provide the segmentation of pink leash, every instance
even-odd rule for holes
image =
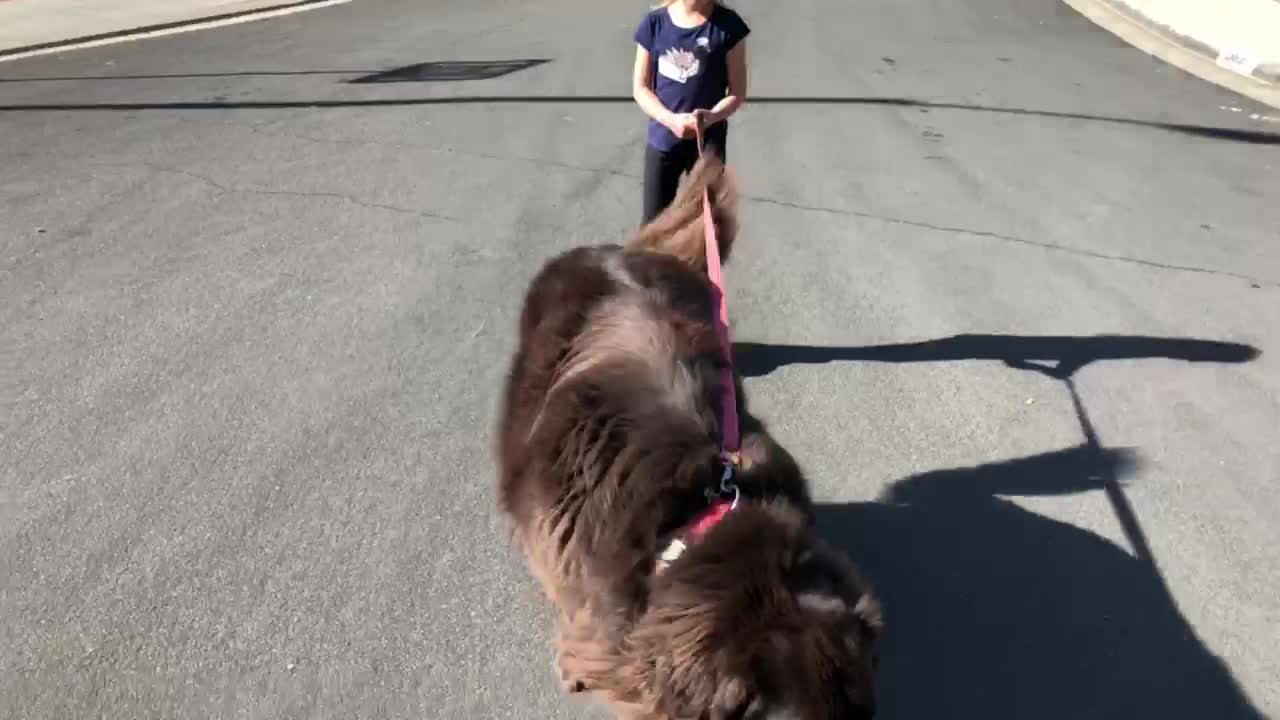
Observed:
[[[725,365],[722,372],[721,445],[723,459],[726,464],[726,471],[722,483],[721,491],[730,491],[725,485],[731,477],[733,467],[737,465],[740,435],[736,405],[736,388],[734,383],[732,349],[727,308],[727,299],[716,230],[713,219],[710,192],[704,188],[703,207],[703,220],[706,236],[706,255],[708,275],[714,290],[716,308],[714,321]],[[699,118],[696,138],[699,156],[704,154],[704,129]]]
[[[739,454],[740,433],[736,405],[736,388],[734,382],[731,343],[729,329],[725,286],[716,230],[714,223],[709,189],[704,189],[702,217],[706,236],[706,256],[708,276],[712,285],[715,305],[714,322],[725,365],[721,375],[723,389],[720,418],[722,474],[719,488],[706,490],[709,506],[695,517],[682,533],[683,537],[676,537],[661,555],[658,567],[659,572],[682,555],[687,546],[686,540],[696,542],[738,505],[741,495],[740,489],[733,479],[734,469],[744,467],[748,461]],[[696,135],[699,158],[704,154],[704,128],[699,117]]]

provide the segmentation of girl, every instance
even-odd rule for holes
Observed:
[[[726,152],[728,118],[742,106],[746,96],[747,74],[745,39],[750,30],[739,15],[715,0],[667,0],[646,15],[634,35],[637,46],[633,77],[633,98],[650,119],[644,169],[644,224],[650,222],[670,204],[677,193],[680,176],[691,169],[697,158],[696,129],[699,122],[703,123],[705,142],[724,160]]]

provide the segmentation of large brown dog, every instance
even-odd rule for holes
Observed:
[[[599,693],[621,717],[650,720],[859,719],[874,715],[873,683],[881,618],[878,603],[852,565],[813,534],[809,488],[797,464],[747,412],[738,381],[744,464],[735,477],[743,499],[723,516],[707,516],[709,492],[721,479],[718,438],[721,358],[713,323],[713,294],[705,272],[702,191],[710,189],[722,257],[727,260],[737,233],[733,181],[718,159],[700,160],[674,205],[626,245],[574,249],[550,261],[531,284],[520,323],[519,344],[508,380],[498,448],[501,471],[499,502],[532,569],[563,614],[557,665],[566,690]]]

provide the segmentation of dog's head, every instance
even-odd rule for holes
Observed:
[[[849,561],[815,535],[802,515],[782,505],[743,503],[654,579],[650,606],[629,640],[638,680],[646,686],[647,718],[714,720],[854,720],[873,717],[875,709],[874,685],[881,620],[878,602]]]

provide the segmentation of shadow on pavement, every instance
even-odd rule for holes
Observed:
[[[525,70],[550,62],[550,59],[523,59],[519,60],[489,61],[449,61],[421,63],[372,74],[346,81],[350,84],[369,84],[411,82],[443,82],[493,79]]]
[[[1103,447],[1076,388],[1073,374],[1095,361],[1161,358],[1192,362],[1243,363],[1258,357],[1260,351],[1248,345],[1192,339],[1133,336],[1051,337],[999,335],[962,335],[925,342],[877,346],[828,348],[740,343],[734,349],[743,374],[762,375],[787,364],[846,361],[905,362],[997,360],[1014,369],[1041,373],[1062,383],[1069,393],[1084,437],[1083,445],[1025,458],[912,476],[893,483],[876,502],[819,505],[817,516],[820,531],[856,559],[882,594],[888,623],[882,668],[883,716],[887,719],[952,717],[997,720],[1103,718],[1262,719],[1226,666],[1200,640],[1179,611],[1136,514],[1123,489],[1123,480],[1140,462],[1136,451]],[[1027,511],[1006,496],[1042,497],[1094,491],[1104,494],[1116,517],[1130,551],[1089,531]]]
[[[985,720],[1170,719],[1260,720],[1264,716],[1254,709],[1224,663],[1205,647],[1180,613],[1156,566],[1095,534],[1028,511],[1001,496],[1045,496],[1101,490],[1108,479],[1119,477],[1138,463],[1135,452],[1084,446],[1010,461],[927,473],[896,481],[877,502],[820,505],[817,514],[820,532],[854,556],[883,597],[887,626],[881,672],[883,717],[887,720],[938,718],[981,718]]]
[[[0,84],[55,82],[108,81],[219,78],[256,77],[285,77],[339,75],[364,75],[379,71],[367,70],[306,70],[300,71],[278,70],[182,73],[133,74],[121,75],[44,76],[0,78]]]
[[[1242,344],[1186,338],[1106,335],[1092,336],[1026,336],[973,334],[914,343],[856,347],[818,347],[736,343],[734,347],[735,365],[744,376],[759,376],[785,365],[800,363],[816,364],[837,361],[858,361],[898,363],[973,360],[997,360],[1016,370],[1036,372],[1061,382],[1069,394],[1088,449],[1100,458],[1107,452],[1099,439],[1074,382],[1074,373],[1095,361],[1163,358],[1189,362],[1240,363],[1252,361],[1261,354],[1255,347]],[[1158,576],[1158,566],[1138,517],[1124,492],[1118,476],[1103,474],[1097,477],[1097,488],[1104,491],[1125,536],[1134,552]]]
[[[47,76],[0,78],[0,84],[48,82],[108,81],[253,77],[276,77],[346,75],[361,76],[345,82],[349,84],[369,84],[399,82],[418,82],[480,80],[492,79],[548,63],[551,59],[517,59],[489,61],[448,61],[426,62],[388,70],[303,70],[299,71],[279,70],[112,75],[88,76]]]
[[[0,105],[0,113],[31,112],[78,112],[206,110],[210,111],[299,109],[404,107],[466,105],[616,104],[635,102],[629,95],[572,96],[568,95],[516,96],[491,95],[412,98],[265,101],[205,101],[17,104]],[[875,106],[976,112],[1086,121],[1154,129],[1203,138],[1266,145],[1280,145],[1280,133],[1238,128],[1218,127],[1056,111],[929,101],[895,97],[752,96],[751,105],[819,106],[824,105]]]
[[[820,364],[851,361],[897,363],[979,360],[996,360],[1016,369],[1033,370],[1064,381],[1081,368],[1096,361],[1162,358],[1191,362],[1238,363],[1251,361],[1260,354],[1256,348],[1243,344],[1195,339],[1113,335],[1083,336],[1029,336],[982,334],[968,334],[921,342],[870,346],[826,347],[799,345],[782,345],[741,342],[734,345],[735,364],[740,373],[748,377],[767,375],[780,367],[796,364]]]

